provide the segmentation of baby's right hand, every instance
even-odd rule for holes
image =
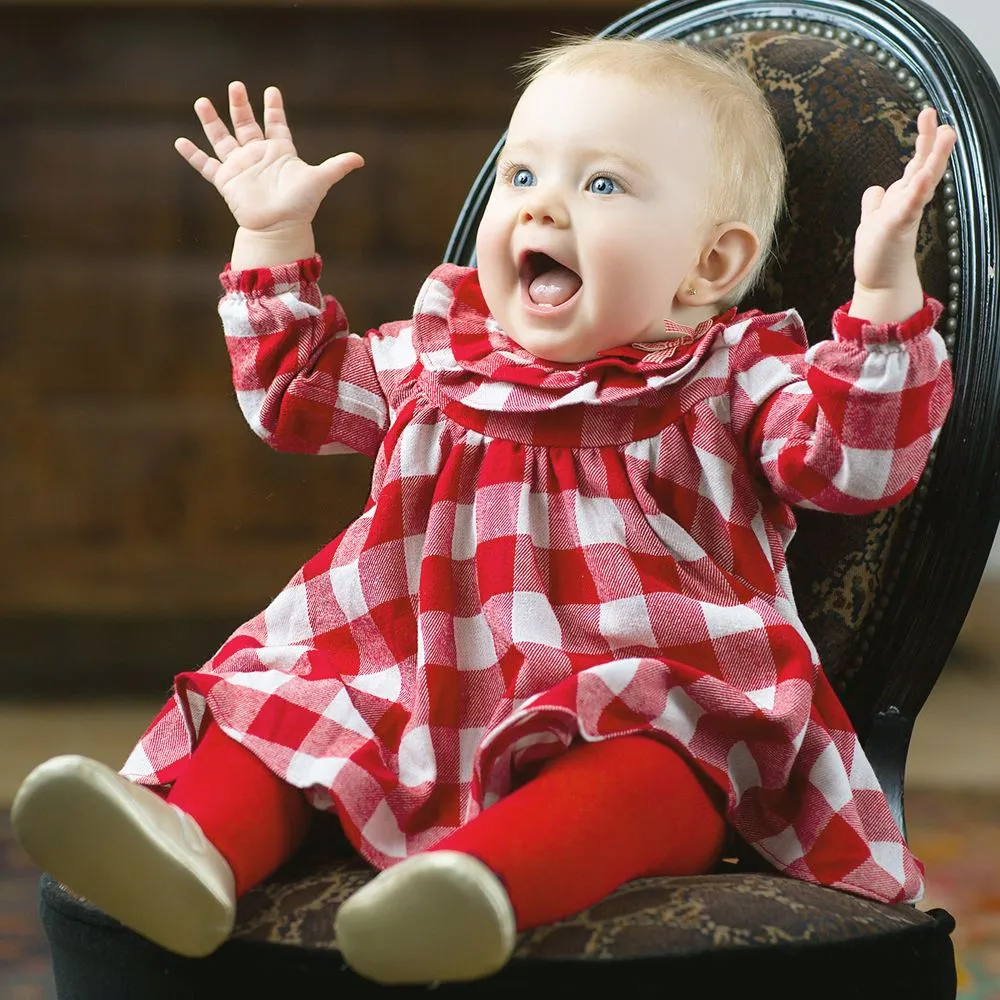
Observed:
[[[321,202],[331,187],[353,170],[364,165],[363,157],[353,152],[342,153],[314,166],[298,158],[287,123],[280,90],[269,86],[264,93],[264,131],[256,120],[244,86],[240,81],[229,84],[230,114],[233,126],[232,135],[208,98],[199,98],[193,106],[216,157],[211,157],[186,138],[177,138],[175,147],[182,157],[221,193],[239,226],[251,232],[274,233],[310,224]]]

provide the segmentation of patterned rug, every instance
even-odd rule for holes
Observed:
[[[927,895],[920,908],[939,906],[949,911],[958,922],[954,934],[958,971],[959,997],[963,1000],[1000,1000],[1000,794],[913,790],[906,794],[906,810],[910,844],[927,869]]]
[[[11,835],[8,810],[0,810],[0,999],[5,1000],[57,1000],[51,973],[48,950],[37,912],[38,871],[23,854]]]
[[[954,938],[958,960],[959,1000],[1000,1000],[1000,794],[909,791],[906,802],[911,844],[928,869],[928,894],[920,908],[939,906],[948,910],[958,920]],[[37,915],[37,872],[11,838],[7,811],[0,811],[0,999],[5,1000],[56,1000],[46,944]]]

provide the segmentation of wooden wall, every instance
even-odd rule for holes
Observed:
[[[356,328],[407,315],[423,275],[439,261],[465,193],[504,125],[515,93],[509,67],[523,51],[549,41],[554,31],[599,30],[633,5],[610,2],[357,0],[337,3],[0,3],[0,250],[6,307],[0,328],[0,553],[0,695],[164,691],[175,671],[200,665],[235,626],[263,606],[300,563],[358,512],[366,495],[369,465],[357,458],[308,458],[271,453],[245,426],[234,400],[216,312],[218,272],[227,260],[235,225],[220,198],[171,149],[177,134],[202,139],[191,105],[200,94],[224,102],[227,81],[243,78],[256,101],[267,83],[281,84],[301,154],[313,161],[350,147],[363,153],[369,164],[333,192],[317,220],[318,243],[327,261],[326,287],[340,295]]]

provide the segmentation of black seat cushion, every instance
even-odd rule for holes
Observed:
[[[783,977],[766,991],[769,997],[834,996],[846,990],[854,997],[898,996],[940,998],[956,995],[951,917],[943,910],[923,912],[908,906],[887,906],[768,873],[738,873],[697,877],[640,879],[627,884],[600,903],[564,921],[521,934],[512,960],[497,977],[439,989],[470,996],[511,996],[514,989],[573,991],[574,995],[595,996],[618,990],[661,996],[683,986],[709,998],[745,988],[749,978]],[[273,878],[242,898],[239,927],[233,939],[206,960],[185,959],[150,944],[44,875],[42,885],[42,916],[53,951],[60,1000],[205,1000],[280,989],[288,997],[374,995],[385,990],[347,970],[336,947],[332,926],[339,905],[374,874],[358,857],[330,859],[328,846],[307,849]]]

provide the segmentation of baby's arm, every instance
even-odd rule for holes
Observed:
[[[915,152],[900,178],[887,189],[871,186],[864,194],[854,253],[855,286],[851,304],[833,316],[833,338],[808,349],[787,334],[776,337],[767,329],[768,317],[755,321],[731,352],[733,422],[775,493],[787,503],[846,513],[868,511],[897,502],[916,485],[946,415],[952,395],[951,371],[944,342],[934,328],[941,306],[924,296],[916,264],[916,238],[922,214],[943,175],[957,136],[951,126],[938,126],[936,112],[931,107],[920,112]]]
[[[734,431],[742,438],[771,489],[784,503],[841,513],[863,513],[891,505],[906,496],[918,482],[948,410],[952,395],[951,370],[943,340],[934,328],[941,306],[931,300],[900,324],[870,324],[839,309],[833,319],[833,337],[806,349],[800,324],[798,338],[784,332],[774,316],[757,318],[730,351],[731,391],[730,408]]]
[[[389,394],[403,372],[387,371],[376,365],[376,352],[381,358],[402,353],[376,349],[375,342],[398,336],[403,323],[389,324],[363,337],[350,333],[345,313],[336,298],[321,295],[318,284],[322,262],[317,257],[285,265],[240,271],[226,270],[221,277],[225,293],[218,305],[232,365],[234,387],[241,410],[253,431],[273,448],[283,451],[328,454],[350,451],[374,457],[387,430],[390,418]]]
[[[208,99],[200,98],[194,107],[216,157],[211,157],[186,138],[176,140],[176,150],[222,194],[238,225],[230,268],[221,276],[225,294],[219,304],[239,403],[251,428],[274,448],[289,451],[323,453],[351,450],[373,456],[387,428],[389,411],[383,375],[376,369],[371,340],[395,335],[402,324],[392,324],[363,338],[351,334],[340,303],[319,291],[320,262],[316,257],[311,220],[331,186],[364,162],[356,153],[344,153],[313,167],[297,157],[277,87],[265,91],[264,130],[257,124],[243,84],[236,82],[229,87],[232,134]]]
[[[875,323],[899,323],[916,313],[924,301],[916,260],[917,233],[922,214],[943,175],[956,140],[955,130],[947,125],[938,125],[936,111],[926,107],[918,116],[918,133],[915,152],[900,178],[886,190],[878,186],[868,187],[862,198],[860,224],[856,233],[854,254],[855,284],[849,315]]]

